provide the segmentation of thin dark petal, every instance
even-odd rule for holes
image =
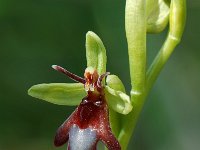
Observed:
[[[79,82],[85,84],[85,79],[78,76],[63,68],[57,65],[52,65],[52,68],[60,72],[61,72],[66,75],[73,80],[77,82]]]
[[[97,81],[97,85],[100,89],[101,87],[101,83],[104,77],[108,76],[110,73],[111,72],[107,72],[105,73],[100,76],[99,77]]]

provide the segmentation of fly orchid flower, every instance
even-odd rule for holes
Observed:
[[[52,66],[56,70],[62,72],[74,80],[83,84],[87,92],[87,96],[83,98],[80,104],[72,114],[61,126],[58,130],[55,139],[54,144],[57,146],[63,145],[65,143],[69,140],[68,149],[71,150],[92,150],[96,149],[96,145],[99,139],[106,145],[109,150],[121,150],[119,143],[112,133],[109,122],[108,111],[108,107],[106,102],[102,84],[101,83],[103,78],[109,74],[108,72],[99,76],[96,70],[90,67],[85,69],[84,79],[75,75],[64,69],[58,66]]]
[[[118,136],[117,126],[119,126],[119,120],[114,119],[118,113],[127,114],[132,110],[132,106],[130,101],[130,97],[125,93],[125,89],[122,82],[117,76],[113,75],[109,75],[109,72],[106,72],[106,53],[105,48],[102,42],[98,36],[92,32],[88,32],[86,36],[86,47],[87,67],[84,74],[84,78],[78,76],[57,65],[51,66],[56,70],[63,73],[69,77],[73,80],[80,83],[60,83],[40,84],[32,86],[27,93],[32,96],[55,104],[64,105],[78,105],[78,106],[68,119],[61,125],[57,131],[54,142],[55,146],[60,146],[64,144],[68,141],[68,150],[96,150],[96,146],[98,141],[102,141],[106,146],[110,150],[120,150],[121,148],[119,143],[116,137]],[[105,77],[107,77],[105,82]]]

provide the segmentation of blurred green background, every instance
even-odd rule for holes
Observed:
[[[85,53],[85,35],[88,30],[92,30],[100,36],[104,43],[107,49],[108,61],[107,68],[111,73],[119,75],[122,80],[130,91],[127,48],[124,27],[124,13],[125,1],[119,0],[29,0],[0,0],[0,92],[0,150],[65,150],[66,146],[59,148],[53,147],[53,140],[56,130],[73,110],[74,107],[58,106],[42,101],[40,101],[27,95],[27,90],[30,86],[40,83],[63,82],[73,82],[50,68],[51,64],[57,64],[65,67],[78,75],[82,75],[86,66]],[[200,82],[200,51],[198,46],[200,38],[200,1],[196,0],[190,0],[188,3],[188,11],[186,29],[181,43],[176,50],[165,67],[151,92],[145,105],[134,135],[129,146],[129,150],[199,150],[200,146],[200,92],[199,88]],[[153,35],[148,35],[148,66],[164,40],[166,31],[161,34]]]

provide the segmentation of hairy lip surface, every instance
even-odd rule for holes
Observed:
[[[97,138],[96,131],[89,127],[89,128],[84,129],[80,129],[77,125],[73,125],[70,129],[69,134],[69,149],[72,150],[90,150],[92,144],[93,147],[96,143]]]

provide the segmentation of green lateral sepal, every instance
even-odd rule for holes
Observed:
[[[118,77],[119,76],[113,75],[108,75],[106,79],[106,85],[107,85],[111,88],[118,91],[122,91],[122,92],[126,93],[125,90],[125,88],[122,82]]]
[[[55,104],[60,105],[67,105],[72,106],[79,105],[80,101],[81,103],[82,98],[86,96],[86,93],[84,89],[84,85],[80,83],[50,83],[48,84],[40,84],[32,86],[28,91],[28,94],[33,97]]]
[[[120,91],[117,91],[113,89],[108,86],[106,86],[105,89],[105,94],[108,105],[108,106],[117,112],[121,114],[125,114],[124,115],[129,113],[132,109],[131,100],[130,102],[130,97],[126,94]]]
[[[115,75],[108,75],[106,79],[105,95],[107,100],[107,102],[110,108],[111,108],[117,112],[121,114],[128,114],[132,109],[131,100],[130,102],[130,97],[125,93],[125,89],[123,84],[121,80]]]

